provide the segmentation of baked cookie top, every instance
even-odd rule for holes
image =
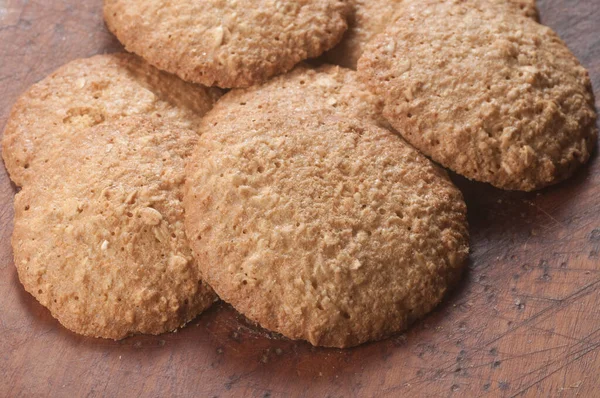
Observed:
[[[301,64],[289,73],[273,78],[264,84],[244,89],[231,90],[227,95],[227,102],[245,103],[247,109],[253,109],[257,113],[279,109],[283,109],[295,112],[316,112],[324,114],[337,114],[358,119],[384,127],[391,128],[383,116],[383,102],[381,98],[372,93],[366,84],[359,80],[356,72],[342,67],[330,65],[323,65],[315,69]]]
[[[439,163],[471,179],[490,183],[498,188],[530,191],[555,183],[571,175],[577,166],[587,161],[597,138],[596,117],[590,80],[587,72],[556,34],[550,29],[529,18],[465,4],[459,1],[446,2],[424,1],[416,3],[392,26],[372,42],[359,62],[359,72],[384,100],[384,117],[414,146]]]
[[[187,234],[205,278],[220,296],[253,321],[293,339],[304,339],[317,346],[347,347],[382,338],[404,329],[414,320],[431,311],[458,278],[468,252],[466,208],[461,194],[444,172],[390,131],[347,117],[282,108],[258,111],[226,95],[203,121],[204,133],[186,168],[185,208]]]
[[[176,329],[191,320],[215,301],[216,297],[211,289],[204,284],[184,232],[182,199],[184,175],[184,161],[197,141],[197,134],[193,131],[137,118],[109,122],[90,128],[84,128],[69,132],[70,143],[48,160],[43,174],[36,174],[15,197],[15,224],[12,242],[18,275],[24,287],[68,329],[87,336],[120,339],[135,333],[156,334]]]
[[[274,75],[285,72],[302,60],[318,56],[335,45],[341,38],[347,28],[346,17],[350,7],[345,0],[282,0],[234,1],[212,0],[205,1],[181,0],[167,2],[160,0],[134,1],[116,0],[104,0],[104,14],[107,25],[128,50],[138,54],[160,69],[176,74],[185,80],[222,88],[245,87],[262,82]]]
[[[202,116],[209,110],[220,95],[220,91],[184,82],[178,78],[160,71],[146,63],[136,56],[128,54],[110,54],[72,61],[33,86],[21,96],[14,106],[7,122],[3,139],[3,157],[11,178],[17,185],[22,185],[49,160],[48,153],[53,151],[52,147],[69,138],[75,132],[101,123],[131,115],[159,116],[166,122],[185,128],[196,129]]]
[[[356,69],[358,61],[363,52],[366,45],[379,34],[383,32],[385,28],[401,15],[402,11],[411,2],[422,0],[349,0],[352,10],[348,18],[348,29],[340,43],[324,55],[325,60],[331,63],[349,68]],[[491,6],[504,5],[511,7],[532,18],[538,20],[538,13],[535,0],[466,0],[476,4],[490,4]]]

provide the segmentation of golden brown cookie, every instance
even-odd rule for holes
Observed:
[[[384,116],[414,146],[439,163],[471,179],[486,182],[504,189],[532,191],[560,181],[571,175],[577,167],[587,161],[595,144],[597,135],[594,101],[588,73],[554,32],[529,18],[497,12],[488,8],[468,6],[459,1],[438,3],[425,1],[417,3],[383,34],[371,43],[359,63],[359,71],[385,101]]]
[[[136,1],[104,0],[104,14],[107,25],[128,50],[138,54],[160,69],[176,74],[185,80],[222,88],[245,87],[265,81],[270,77],[290,70],[300,61],[320,55],[338,42],[347,28],[346,17],[349,7],[345,0],[261,0],[252,2],[212,0],[207,1],[181,0],[167,2],[156,0]]]
[[[135,333],[156,334],[176,329],[191,320],[215,301],[216,296],[202,280],[184,233],[182,194],[184,175],[184,161],[196,143],[198,135],[193,131],[137,118],[125,118],[120,120],[69,132],[70,145],[48,159],[43,175],[36,174],[17,195],[15,201],[15,226],[12,240],[16,265],[20,279],[25,288],[68,329],[87,336],[120,339]]]
[[[348,19],[348,29],[340,43],[324,55],[325,60],[331,63],[356,70],[358,60],[362,54],[366,45],[376,36],[384,31],[386,27],[401,15],[403,9],[411,2],[422,0],[350,0],[352,11]],[[477,4],[490,3],[494,5],[505,4],[512,7],[516,6],[522,13],[537,20],[538,16],[535,0],[467,0]]]
[[[212,106],[220,94],[219,90],[186,83],[174,76],[159,71],[136,56],[128,54],[110,54],[72,61],[35,85],[22,95],[14,106],[6,125],[3,140],[3,157],[12,180],[18,185],[23,185],[48,159],[47,151],[69,138],[72,133],[97,124],[131,115],[159,116],[167,122],[186,128],[196,129],[201,118]]]
[[[356,72],[339,66],[326,65],[313,69],[304,65],[299,65],[291,72],[274,78],[262,85],[243,89],[232,90],[228,94],[228,102],[244,103],[249,107],[266,111],[281,109],[294,112],[305,111],[324,113],[330,114],[334,113],[372,123],[383,127],[390,128],[389,124],[382,115],[383,101],[371,92],[365,83],[359,80]]]
[[[466,209],[461,194],[444,172],[390,131],[351,118],[310,111],[293,111],[285,107],[261,109],[238,101],[235,95],[227,94],[203,120],[203,135],[187,166],[185,196],[186,230],[204,277],[220,296],[253,321],[293,339],[304,339],[317,346],[347,347],[382,338],[404,329],[413,321],[431,311],[458,278],[468,252]]]

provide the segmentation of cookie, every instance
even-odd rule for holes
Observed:
[[[461,194],[444,172],[390,131],[348,117],[289,109],[261,109],[236,101],[236,97],[226,95],[203,120],[203,135],[186,168],[185,205],[187,234],[204,276],[220,297],[253,321],[292,339],[304,339],[317,346],[346,347],[384,338],[403,329],[433,309],[459,277],[468,249],[466,210]]]
[[[305,65],[299,65],[291,72],[274,78],[262,85],[243,89],[232,90],[227,94],[229,102],[245,103],[249,107],[253,107],[267,112],[279,109],[285,109],[293,112],[300,111],[306,111],[333,114],[340,114],[348,117],[355,118],[387,128],[392,128],[382,115],[383,107],[383,101],[371,92],[365,83],[359,80],[356,72],[342,67],[330,65],[323,65],[315,69],[309,67]]]
[[[87,336],[120,339],[135,333],[156,334],[176,329],[192,319],[214,302],[216,297],[211,289],[202,281],[184,232],[182,199],[185,160],[198,140],[195,132],[155,121],[135,118],[126,118],[69,132],[70,145],[48,160],[43,175],[36,175],[15,197],[15,226],[12,240],[16,267],[23,286],[68,329]]]
[[[341,42],[331,50],[326,53],[324,57],[327,62],[356,70],[358,60],[362,54],[366,45],[379,34],[383,32],[387,26],[399,17],[410,0],[351,0],[352,11],[348,19],[349,28]],[[518,8],[522,13],[537,20],[538,16],[535,0],[469,0],[475,3],[485,3],[504,4]]]
[[[70,133],[98,124],[130,115],[160,116],[167,122],[186,128],[196,129],[202,116],[209,110],[220,94],[219,89],[207,89],[201,86],[183,82],[178,78],[160,71],[146,63],[136,56],[127,54],[110,54],[72,61],[30,88],[15,104],[7,122],[3,139],[3,157],[11,178],[17,185],[22,185],[48,161],[47,150],[69,139]]]
[[[245,87],[262,82],[273,76],[290,70],[300,61],[320,55],[338,42],[347,28],[346,17],[350,7],[345,0],[315,0],[311,1],[271,0],[260,0],[250,4],[245,1],[209,1],[179,0],[166,3],[158,0],[140,1],[104,0],[104,14],[107,25],[128,50],[138,54],[160,69],[176,74],[185,80],[222,88]]]
[[[597,135],[594,101],[589,75],[555,32],[529,18],[501,13],[482,7],[465,6],[462,2],[430,2],[417,3],[383,34],[372,42],[359,62],[359,72],[384,101],[384,116],[410,143],[437,162],[471,179],[489,183],[501,189],[529,191],[539,189],[569,177],[577,167],[587,161],[595,144]]]

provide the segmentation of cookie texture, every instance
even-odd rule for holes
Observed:
[[[513,5],[517,7],[521,10],[522,14],[531,18],[539,22],[539,12],[537,8],[536,0],[507,0],[509,4]]]
[[[305,65],[299,65],[291,72],[274,78],[262,85],[233,90],[228,93],[227,102],[243,103],[249,106],[268,112],[274,112],[278,109],[293,112],[313,112],[321,114],[336,114],[347,117],[359,119],[367,123],[372,123],[385,128],[392,128],[383,116],[383,102],[380,97],[372,93],[366,84],[359,79],[355,71],[342,67],[330,65],[323,65],[315,69],[309,67]]]
[[[364,50],[364,47],[376,36],[384,31],[388,24],[392,23],[401,14],[407,0],[349,0],[352,6],[352,10],[348,18],[348,29],[340,43],[324,55],[324,59],[328,62],[348,68],[356,69],[357,63]]]
[[[27,185],[15,197],[15,226],[12,240],[16,267],[23,286],[68,329],[87,336],[120,339],[135,333],[156,334],[176,329],[192,319],[215,301],[215,294],[202,280],[184,233],[182,198],[185,160],[198,140],[194,131],[133,117],[70,132],[71,145],[48,161],[44,175]]]
[[[227,94],[203,121],[204,133],[186,168],[185,208],[187,234],[204,276],[220,297],[253,321],[293,339],[304,339],[317,346],[347,347],[382,338],[404,329],[413,321],[431,311],[458,278],[468,252],[466,210],[461,194],[445,173],[390,131],[349,118],[283,109],[267,110],[233,100]]]
[[[92,126],[131,115],[159,116],[166,122],[185,128],[196,129],[202,116],[210,109],[220,94],[219,89],[208,89],[201,86],[183,82],[178,78],[160,71],[146,63],[136,56],[128,54],[110,54],[72,61],[32,87],[20,97],[14,106],[7,122],[3,139],[3,157],[11,178],[17,185],[22,185],[48,161],[48,154],[54,151],[53,147],[68,140],[72,133]]]
[[[381,33],[401,15],[403,10],[412,2],[417,2],[421,0],[350,0],[352,10],[348,18],[348,29],[340,43],[324,55],[325,60],[331,63],[349,68],[356,69],[358,61],[368,43]],[[503,12],[512,12],[516,10],[534,19],[538,20],[538,13],[535,0],[465,0],[476,5],[487,4],[493,6],[504,5],[512,8]]]
[[[495,12],[487,8],[467,6],[461,1],[445,2],[424,2],[417,3],[383,34],[371,43],[359,63],[359,72],[384,100],[384,117],[414,146],[439,163],[471,179],[490,183],[502,189],[532,191],[560,181],[571,175],[577,167],[588,160],[597,138],[596,117],[590,80],[587,72],[556,34],[551,29],[525,17]]]
[[[338,43],[347,27],[346,18],[350,8],[345,0],[305,0],[299,1],[285,0],[233,1],[211,0],[207,1],[181,0],[166,2],[158,0],[140,1],[104,0],[104,14],[107,25],[128,50],[138,54],[160,69],[176,74],[185,80],[222,88],[245,87],[262,82],[274,75],[291,70],[295,64],[305,59],[318,56]]]

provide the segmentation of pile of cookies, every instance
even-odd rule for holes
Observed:
[[[180,328],[221,298],[261,327],[320,346],[348,347],[396,334],[432,310],[459,279],[468,254],[468,230],[464,198],[437,163],[467,177],[505,189],[531,191],[562,181],[588,160],[597,138],[594,101],[588,74],[554,32],[538,23],[534,0],[210,0],[144,1],[104,0],[106,24],[131,53],[101,55],[69,63],[25,92],[13,108],[3,136],[3,159],[12,179],[21,189],[15,198],[14,257],[21,284],[67,328],[82,335],[118,339],[137,333],[158,334]]]

